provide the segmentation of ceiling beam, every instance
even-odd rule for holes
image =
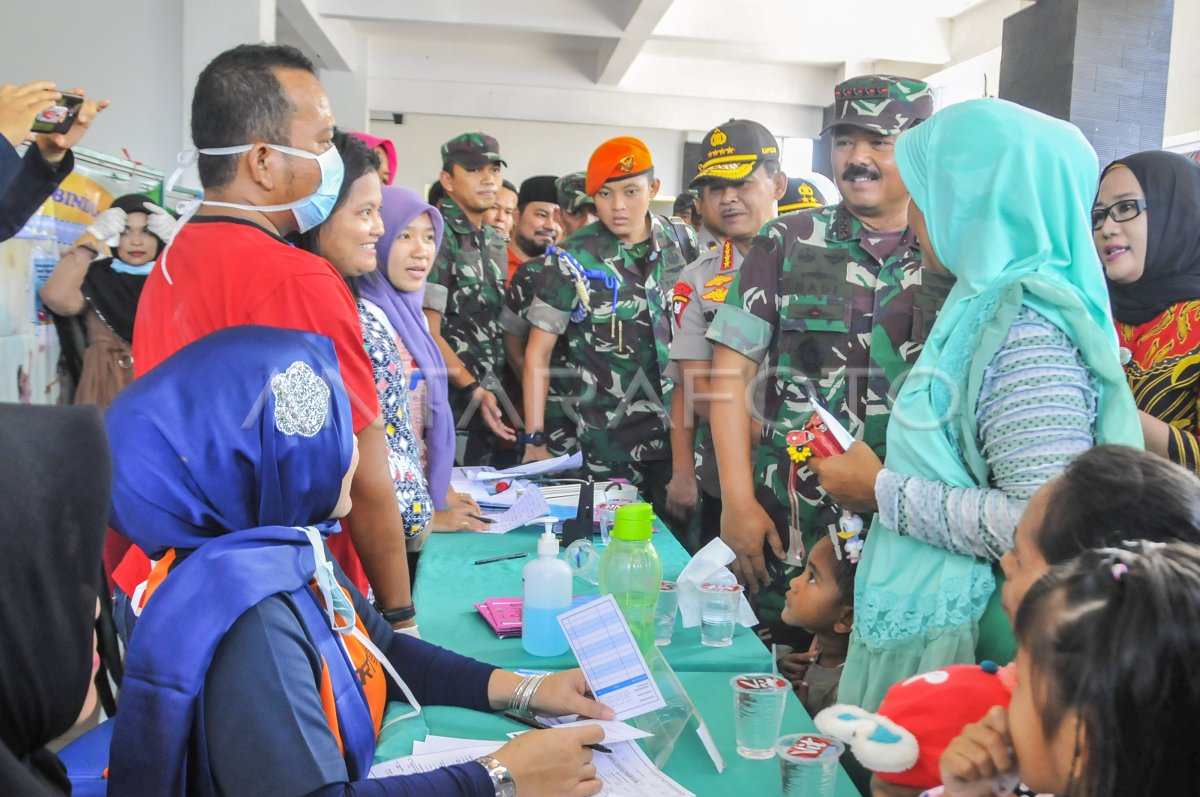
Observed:
[[[277,9],[289,22],[297,33],[308,45],[326,69],[356,72],[365,63],[366,37],[347,21],[339,19],[324,19],[317,8],[316,0],[277,0]]]
[[[319,14],[329,19],[340,19],[352,22],[420,23],[429,24],[462,25],[564,35],[603,37],[621,36],[622,29],[603,5],[586,0],[555,0],[552,4],[541,0],[507,0],[500,4],[492,0],[459,0],[455,2],[397,2],[393,0],[319,0]]]
[[[602,48],[599,59],[596,83],[603,86],[617,86],[628,72],[634,61],[645,47],[658,24],[673,4],[675,0],[639,0],[634,9],[618,40],[613,45]]]
[[[730,116],[755,119],[779,136],[812,137],[820,131],[822,108],[798,104],[657,94],[638,94],[612,89],[587,90],[470,82],[454,82],[393,78],[371,77],[368,82],[368,103],[373,112],[427,114],[621,127],[625,126],[679,130],[706,130]],[[663,114],[663,108],[671,108],[669,116]]]

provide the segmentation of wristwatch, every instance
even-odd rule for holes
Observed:
[[[522,435],[520,442],[526,445],[531,445],[537,447],[542,447],[546,445],[548,441],[544,432],[540,431],[537,431],[532,433]]]
[[[415,604],[410,604],[406,606],[393,608],[387,608],[376,601],[374,605],[376,609],[389,624],[393,624],[410,620],[416,617]]]
[[[484,766],[493,784],[495,791],[495,797],[516,797],[516,786],[507,768],[492,756],[482,756],[475,760]]]

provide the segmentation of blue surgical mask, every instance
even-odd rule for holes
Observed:
[[[344,165],[336,147],[331,147],[318,156],[310,152],[281,145],[267,144],[271,148],[288,155],[316,160],[321,168],[321,182],[315,193],[306,198],[289,203],[266,206],[254,206],[201,199],[202,204],[224,207],[272,212],[291,209],[301,233],[306,232],[324,222],[332,211],[340,191],[344,175]],[[225,155],[238,154],[251,150],[252,144],[232,147],[197,149],[198,154],[213,155]]]
[[[133,275],[144,276],[148,275],[153,269],[155,264],[153,260],[141,265],[136,266],[127,264],[118,258],[114,256],[110,265],[113,270],[120,273]]]
[[[177,207],[181,215],[176,227],[181,228],[192,218],[200,204],[246,210],[270,212],[292,210],[300,232],[307,232],[325,221],[331,213],[341,189],[344,176],[344,164],[336,147],[332,146],[320,155],[282,145],[268,144],[271,148],[288,155],[317,160],[321,170],[321,183],[313,194],[303,199],[284,204],[260,206],[201,199],[182,203]],[[196,163],[199,154],[214,156],[239,154],[252,150],[252,144],[234,146],[184,150],[177,158],[177,167],[167,181],[164,191],[170,192],[187,169]],[[169,285],[173,284],[167,266],[168,243],[158,261]]]

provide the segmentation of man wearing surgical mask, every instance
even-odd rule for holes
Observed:
[[[342,278],[328,261],[287,244],[283,236],[310,229],[326,219],[338,195],[344,170],[332,142],[334,122],[328,98],[317,79],[311,62],[292,46],[240,45],[217,56],[199,75],[192,103],[191,126],[195,149],[180,156],[181,167],[195,160],[205,197],[183,224],[146,281],[134,326],[134,369],[139,377],[186,345],[219,329],[240,325],[262,325],[316,332],[332,339],[338,359],[327,367],[338,371],[351,400],[361,462],[352,484],[353,511],[345,524],[350,533],[331,535],[329,544],[346,572],[365,592],[368,580],[384,617],[398,627],[412,625],[414,616],[402,525],[387,464],[387,449],[371,364],[365,353],[355,303]],[[134,550],[118,570],[115,580],[124,592],[132,595],[148,571]],[[217,375],[196,374],[196,379],[221,378]]]

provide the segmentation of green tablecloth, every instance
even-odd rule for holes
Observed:
[[[573,654],[550,658],[535,657],[525,652],[519,638],[499,639],[473,605],[491,597],[519,597],[522,593],[521,569],[535,556],[538,530],[531,527],[500,535],[473,533],[444,533],[431,535],[420,556],[414,595],[421,635],[427,641],[509,670],[522,668],[560,670],[576,666]],[[771,668],[770,654],[750,629],[737,626],[732,647],[713,648],[700,645],[700,627],[684,628],[678,619],[672,643],[661,649],[675,671],[760,671]],[[665,527],[657,523],[653,543],[662,560],[664,578],[671,581],[679,574],[690,557]],[[477,559],[519,552],[529,553],[529,557],[474,566]],[[576,577],[574,584],[575,595],[598,595],[598,587]]]
[[[728,683],[733,672],[679,672],[679,678],[709,727],[727,766],[719,775],[695,733],[689,730],[681,737],[664,769],[665,773],[700,797],[730,794],[768,797],[781,794],[778,758],[749,761],[736,753],[733,726],[732,690]],[[412,753],[412,741],[424,738],[427,733],[463,738],[504,740],[506,733],[525,728],[499,714],[488,714],[459,708],[427,707],[421,716],[397,723],[383,730],[375,757],[376,763]],[[814,731],[813,723],[795,696],[789,693],[781,735]],[[836,797],[858,797],[858,793],[844,772],[839,771]],[[409,710],[406,705],[399,705],[399,711]]]

